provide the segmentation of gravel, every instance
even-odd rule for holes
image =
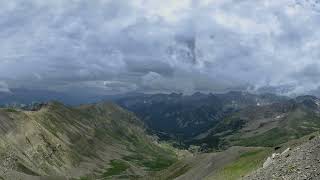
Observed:
[[[283,152],[279,154],[273,154],[273,156],[268,158],[267,162],[265,162],[264,166],[251,174],[243,178],[247,180],[320,180],[320,137],[317,137],[293,149],[287,149]]]

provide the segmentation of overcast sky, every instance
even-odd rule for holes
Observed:
[[[81,90],[108,94],[134,91],[151,92],[167,92],[171,91],[189,93],[196,91],[219,91],[235,89],[247,89],[254,90],[264,86],[281,87],[290,87],[290,93],[303,93],[317,89],[320,85],[320,7],[315,0],[168,0],[19,0],[0,0],[0,91],[8,91],[12,88],[46,89],[71,92]]]

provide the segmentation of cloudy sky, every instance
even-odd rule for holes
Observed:
[[[0,91],[9,91],[13,88],[44,89],[71,92],[78,90],[107,94],[135,91],[150,92],[168,92],[172,91],[188,93],[196,91],[221,91],[235,89],[247,89],[254,90],[264,87],[286,87],[292,93],[304,93],[317,89],[320,85],[320,6],[316,0],[124,0],[0,0]]]

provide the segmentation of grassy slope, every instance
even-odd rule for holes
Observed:
[[[269,154],[271,148],[261,148],[239,147],[232,147],[225,151],[214,153],[207,153],[195,154],[187,157],[177,162],[171,166],[167,169],[159,172],[153,176],[161,180],[166,180],[175,179],[179,180],[190,179],[231,179],[236,179],[256,169],[260,164]]]
[[[265,147],[263,148],[254,149],[251,151],[245,152],[239,156],[233,155],[236,159],[231,160],[224,164],[224,163],[211,169],[211,174],[206,178],[211,179],[231,179],[229,180],[238,179],[255,170],[262,165],[266,157],[270,155],[273,150],[269,147],[279,146],[284,147],[288,146],[282,143],[296,142],[298,138],[302,137],[318,130],[320,126],[319,116],[315,113],[304,108],[296,108],[278,121],[275,128],[271,128],[266,131],[258,131],[251,136],[244,136],[245,131],[238,131],[245,126],[241,114],[236,114],[232,117],[224,120],[222,123],[217,125],[215,131],[220,134],[212,138],[204,139],[203,143],[212,143],[215,145],[223,145],[227,140],[230,145]],[[192,171],[198,170],[199,176],[202,176],[204,172],[200,172],[204,167],[197,162],[202,160],[195,158],[194,161],[187,162],[183,160],[176,163],[163,173],[162,179],[172,179],[178,177],[183,177],[180,179],[189,178],[193,178],[196,176],[192,176]],[[259,119],[276,117],[282,113],[268,109],[258,114],[250,114],[249,118],[255,118],[259,123]],[[216,139],[219,135],[232,137],[228,139]],[[216,161],[213,158],[213,161],[208,161],[207,165]],[[218,156],[224,156],[224,151]],[[213,142],[212,140],[217,140]]]
[[[14,155],[18,158],[19,166],[15,165],[28,174],[39,175],[63,175],[76,176],[88,174],[81,179],[111,178],[110,177],[142,175],[151,171],[157,171],[167,167],[176,161],[176,154],[169,148],[164,148],[154,142],[154,140],[146,135],[143,124],[132,114],[112,104],[103,104],[83,106],[78,108],[70,108],[58,103],[50,103],[48,106],[36,112],[32,112],[16,111],[11,109],[7,110],[0,110],[1,112],[10,117],[4,120],[0,116],[0,120],[6,121],[13,120],[14,125],[9,124],[12,128],[0,138],[0,155],[2,151],[4,159],[6,156],[5,152],[11,149]],[[95,173],[91,174],[95,168]]]
[[[230,162],[226,165],[220,167],[218,171],[212,174],[209,179],[238,179],[261,166],[265,159],[272,151],[272,147],[278,146],[282,149],[290,144],[299,142],[299,138],[310,135],[310,134],[319,130],[320,128],[320,118],[318,114],[304,107],[299,107],[291,110],[278,120],[273,122],[276,126],[266,130],[253,130],[257,132],[252,134],[251,130],[247,131],[240,131],[246,126],[243,122],[243,120],[253,120],[257,123],[264,122],[259,120],[267,118],[273,119],[278,116],[283,114],[283,112],[270,109],[255,112],[253,111],[248,111],[253,114],[246,115],[248,114],[235,113],[233,117],[226,119],[216,126],[214,130],[216,134],[215,136],[208,136],[212,138],[203,139],[203,143],[213,143],[214,147],[221,147],[226,143],[227,146],[234,145],[252,147],[265,147],[265,148],[245,153],[235,160]],[[265,126],[256,126],[259,128]],[[250,136],[246,135],[250,133]]]
[[[266,157],[270,154],[271,150],[267,148],[263,149],[253,150],[252,151],[246,152],[240,155],[240,157],[236,160],[228,164],[220,169],[212,176],[207,178],[207,179],[218,180],[234,180],[239,179],[249,173],[255,170],[262,165]]]
[[[206,143],[213,149],[224,149],[225,147],[236,146],[272,147],[307,135],[320,129],[320,116],[315,112],[303,106],[289,107],[282,111],[280,106],[279,108],[266,106],[267,107],[260,107],[250,108],[233,114],[232,116],[228,117],[221,121],[212,129],[210,134],[204,138],[193,140],[189,142],[200,145]]]
[[[286,117],[280,122],[278,127],[269,130],[265,132],[251,137],[238,139],[234,136],[232,140],[234,140],[236,145],[249,146],[261,146],[270,147],[278,145],[289,141],[295,139],[299,138],[312,133],[320,129],[320,120],[319,116],[312,112],[300,109],[297,109]]]
[[[319,132],[315,132],[297,139],[290,140],[287,142],[280,144],[278,144],[279,149],[277,150],[272,149],[274,148],[262,148],[243,153],[234,161],[224,166],[217,171],[214,175],[207,178],[207,179],[212,180],[233,180],[240,179],[245,176],[261,167],[266,158],[276,151],[276,153],[280,153],[282,152],[289,147],[293,148],[302,144],[317,136],[319,136]]]

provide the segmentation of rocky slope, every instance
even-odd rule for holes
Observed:
[[[315,180],[320,179],[320,138],[318,134],[316,137],[312,136],[303,144],[293,148],[289,148],[279,153],[275,153],[270,157],[266,161],[262,167],[253,173],[245,177],[244,179],[251,180],[268,180],[272,179],[295,180]]]
[[[52,102],[37,111],[26,111],[14,109],[0,109],[0,177],[4,179],[37,179],[45,176],[54,178],[61,177],[85,178],[90,179],[119,178],[140,177],[145,176],[151,172],[160,170],[172,164],[176,159],[176,155],[171,149],[164,147],[159,144],[151,137],[146,135],[143,123],[132,114],[115,105],[108,103],[103,103],[92,105],[87,105],[74,108],[68,107],[56,102]]]

